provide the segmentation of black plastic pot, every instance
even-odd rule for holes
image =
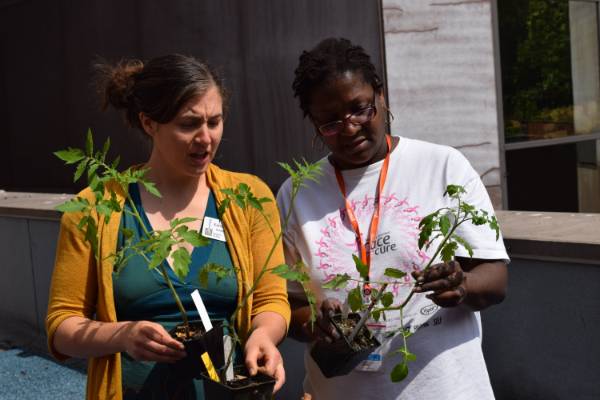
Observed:
[[[242,366],[236,366],[234,369],[236,377],[240,375],[247,377],[229,382],[225,384],[211,380],[206,374],[202,377],[204,386],[205,398],[208,400],[271,400],[273,395],[273,390],[276,379],[258,372],[255,376],[249,377],[247,370]]]
[[[331,343],[320,341],[316,342],[311,351],[311,356],[320,369],[324,376],[328,378],[346,375],[352,371],[358,364],[366,359],[380,344],[367,327],[363,326],[356,336],[354,342],[354,346],[350,344],[338,324],[342,319],[342,314],[335,314],[330,319],[331,323],[334,325],[341,338]],[[348,314],[348,319],[353,320],[356,324],[360,320],[361,316],[356,313]],[[365,346],[360,346],[356,339],[362,336],[368,344]]]
[[[171,365],[182,378],[193,378],[200,379],[203,373],[206,373],[206,369],[200,355],[207,351],[216,369],[221,368],[225,363],[224,359],[223,342],[224,329],[221,321],[217,321],[213,322],[213,329],[206,333],[201,321],[191,321],[190,326],[194,331],[198,332],[194,337],[182,340],[187,356]],[[169,332],[171,336],[179,340],[175,335],[176,330],[183,325],[178,325]]]

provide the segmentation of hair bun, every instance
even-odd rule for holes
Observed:
[[[141,72],[144,66],[143,62],[139,60],[134,59],[130,60],[123,60],[113,66],[105,63],[95,65],[99,73],[98,86],[99,91],[103,98],[103,108],[106,108],[109,104],[118,109],[126,109],[130,108],[135,80],[136,76]]]

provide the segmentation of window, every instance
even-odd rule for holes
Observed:
[[[599,0],[497,0],[504,121],[504,134],[508,208],[526,210],[600,212],[600,144],[600,91]]]

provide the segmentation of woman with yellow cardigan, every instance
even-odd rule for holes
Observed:
[[[88,399],[107,399],[172,398],[170,370],[157,368],[165,363],[174,362],[185,356],[183,345],[166,332],[180,320],[180,314],[164,278],[155,270],[149,271],[141,258],[132,257],[117,276],[109,257],[125,242],[119,228],[128,228],[136,235],[144,229],[156,230],[168,229],[173,218],[194,217],[187,227],[198,231],[204,218],[224,227],[225,238],[210,238],[207,246],[186,249],[193,255],[188,277],[182,281],[169,269],[169,275],[185,306],[190,318],[196,313],[190,292],[199,288],[211,319],[228,319],[265,262],[272,242],[272,233],[260,215],[251,208],[229,207],[221,217],[216,211],[223,198],[220,188],[236,188],[239,183],[247,183],[257,197],[274,198],[267,186],[258,177],[223,170],[211,163],[222,138],[225,96],[221,80],[208,66],[191,57],[171,55],[156,58],[144,64],[139,61],[128,61],[113,65],[100,65],[100,86],[107,105],[123,110],[128,123],[148,136],[152,142],[151,156],[144,166],[150,169],[147,176],[161,192],[162,198],[152,196],[142,185],[130,184],[128,190],[142,216],[142,221],[131,218],[124,204],[124,212],[113,215],[108,223],[99,222],[99,263],[77,226],[80,215],[67,212],[62,219],[46,323],[50,350],[60,361],[70,357],[89,358],[87,393]],[[280,388],[286,378],[282,360],[276,345],[285,337],[290,317],[285,280],[273,274],[266,274],[238,316],[237,327],[244,341],[244,361],[251,375],[259,371],[276,378],[275,390]],[[236,273],[216,284],[201,288],[197,278],[200,267],[211,262],[235,269]],[[191,380],[181,398],[203,399],[202,384]],[[278,230],[279,218],[274,202],[264,203],[264,212]],[[283,253],[280,245],[268,264],[273,267],[283,263]],[[88,187],[79,196],[92,199],[94,195]],[[115,188],[122,204],[126,194]]]

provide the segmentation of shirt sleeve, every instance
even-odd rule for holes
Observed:
[[[257,198],[267,198],[271,201],[262,203],[263,215],[255,209],[251,223],[251,247],[254,269],[254,280],[258,277],[264,265],[269,269],[273,268],[284,263],[283,247],[281,240],[273,246],[281,230],[279,214],[273,194],[264,182],[257,179],[253,189]],[[259,281],[253,295],[252,318],[261,312],[270,311],[275,312],[281,315],[289,326],[291,314],[289,303],[287,297],[286,280],[274,274],[266,272]]]
[[[472,246],[474,258],[494,260],[503,260],[509,263],[509,258],[505,249],[503,239],[501,233],[496,238],[496,232],[492,229],[487,224],[476,226],[467,221],[457,228],[457,234],[467,241]],[[478,209],[484,210],[490,216],[495,216],[494,209],[486,189],[478,174],[463,155],[457,150],[451,167],[456,173],[456,178],[458,181],[447,183],[454,184],[460,181],[466,192],[462,200]],[[464,257],[470,257],[467,251],[461,245],[456,253],[457,256]]]
[[[55,262],[50,288],[46,326],[49,350],[53,356],[60,360],[64,360],[69,357],[60,353],[53,346],[54,336],[57,329],[64,320],[70,317],[77,316],[91,319],[94,315],[97,295],[97,279],[95,258],[90,245],[84,239],[83,234],[77,227],[78,222],[81,215],[77,213],[65,213],[62,217]]]

